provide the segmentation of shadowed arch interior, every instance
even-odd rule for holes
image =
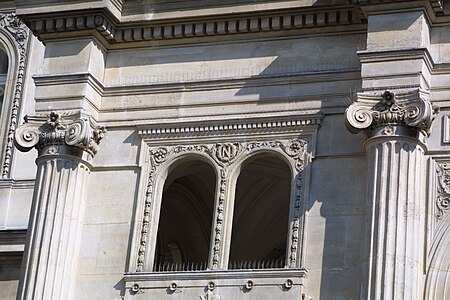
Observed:
[[[158,231],[157,246],[157,252],[155,258],[155,271],[162,271],[206,269],[209,252],[215,193],[216,175],[213,168],[207,163],[196,160],[190,160],[179,165],[170,171],[164,185]]]
[[[8,57],[5,51],[0,47],[0,112],[1,112],[4,100],[4,95],[7,78],[8,68],[9,63],[8,61]]]
[[[291,172],[289,167],[282,159],[269,155],[261,154],[247,161],[243,166],[237,181],[235,198],[231,247],[229,261],[229,268],[257,268],[280,267],[284,266],[287,239],[291,184]]]

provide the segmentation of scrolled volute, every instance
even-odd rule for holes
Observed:
[[[67,147],[73,150],[78,150],[86,152],[92,157],[97,153],[100,140],[104,137],[106,130],[104,127],[97,126],[90,117],[80,112],[69,113],[62,115],[52,111],[49,115],[45,116],[41,115],[37,116],[26,116],[24,124],[15,131],[15,145],[21,151],[26,152],[34,148],[38,149],[40,155],[45,154],[44,150],[50,147],[52,150],[47,153],[54,154],[58,153],[57,149],[61,146]],[[67,153],[75,153],[78,151],[70,151]]]
[[[393,134],[393,127],[403,127],[416,129],[428,137],[430,133],[431,124],[437,113],[438,109],[432,105],[428,98],[428,93],[422,90],[418,90],[396,94],[388,90],[381,94],[358,93],[356,102],[349,106],[345,112],[346,126],[353,134],[363,130],[369,137],[374,135],[374,132],[381,133],[388,135]],[[386,128],[390,130],[375,131],[374,129]]]

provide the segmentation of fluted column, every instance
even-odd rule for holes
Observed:
[[[347,127],[353,132],[364,130],[368,137],[365,146],[367,152],[368,170],[368,180],[365,233],[362,250],[363,254],[363,267],[360,299],[422,299],[424,282],[423,272],[426,202],[426,142],[435,110],[427,99],[428,94],[420,89],[406,93],[397,94],[387,91],[382,95],[363,93],[359,94],[356,102],[346,110]]]
[[[73,289],[76,273],[83,216],[85,193],[85,186],[90,170],[90,161],[97,151],[99,141],[103,136],[105,130],[95,126],[91,118],[79,112],[62,116],[56,113],[52,113],[48,116],[26,117],[26,123],[17,129],[15,135],[15,143],[17,148],[22,151],[29,151],[34,147],[38,149],[37,168],[37,173],[31,211],[27,238],[17,299],[72,299]]]

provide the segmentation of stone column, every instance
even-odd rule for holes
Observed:
[[[85,186],[90,169],[90,161],[97,151],[99,142],[104,133],[104,129],[96,127],[92,119],[81,112],[63,115],[52,112],[49,116],[25,117],[25,124],[18,128],[15,133],[15,145],[21,151],[28,151],[35,147],[38,151],[37,166],[37,172],[25,250],[17,299],[71,299],[75,278],[78,258],[84,206]]]
[[[426,142],[435,111],[428,99],[428,93],[420,90],[396,94],[387,91],[383,94],[358,93],[356,102],[346,110],[346,119],[348,127],[352,132],[365,131],[368,138],[365,144],[368,164],[368,178],[366,218],[363,246],[363,270],[361,288],[361,299],[422,299],[424,280],[423,274],[426,203]]]

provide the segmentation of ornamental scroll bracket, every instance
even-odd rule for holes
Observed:
[[[184,153],[203,154],[209,156],[214,162],[220,171],[219,185],[220,189],[219,200],[215,214],[216,218],[214,232],[215,236],[214,238],[213,255],[211,269],[219,269],[219,260],[222,242],[224,217],[223,215],[224,205],[230,170],[235,162],[239,159],[256,151],[265,150],[269,150],[281,152],[291,160],[297,172],[296,179],[294,206],[294,220],[292,221],[289,262],[289,267],[295,267],[297,259],[297,252],[299,241],[299,236],[301,212],[301,203],[303,199],[303,177],[301,173],[304,169],[307,158],[307,142],[302,139],[293,139],[288,141],[282,140],[261,141],[249,142],[228,142],[212,144],[182,145],[170,147],[161,147],[150,149],[149,153],[150,163],[150,168],[144,206],[142,226],[140,234],[136,272],[142,272],[144,269],[144,264],[147,248],[151,214],[155,186],[155,178],[158,172],[159,167],[171,158]]]
[[[26,152],[33,148],[37,148],[39,156],[60,154],[76,156],[90,160],[97,153],[100,140],[104,137],[106,130],[104,127],[96,125],[94,121],[88,116],[79,111],[76,112],[61,114],[52,111],[49,115],[25,116],[25,123],[15,131],[15,137],[14,141],[17,148],[21,151]]]
[[[425,137],[429,136],[432,122],[439,110],[437,107],[433,106],[428,99],[429,92],[419,89],[414,91],[399,93],[395,93],[388,90],[381,94],[357,93],[355,102],[345,112],[347,128],[353,133],[364,131],[369,138],[378,135],[393,135],[399,133],[401,128],[406,129],[413,132],[418,131]]]

